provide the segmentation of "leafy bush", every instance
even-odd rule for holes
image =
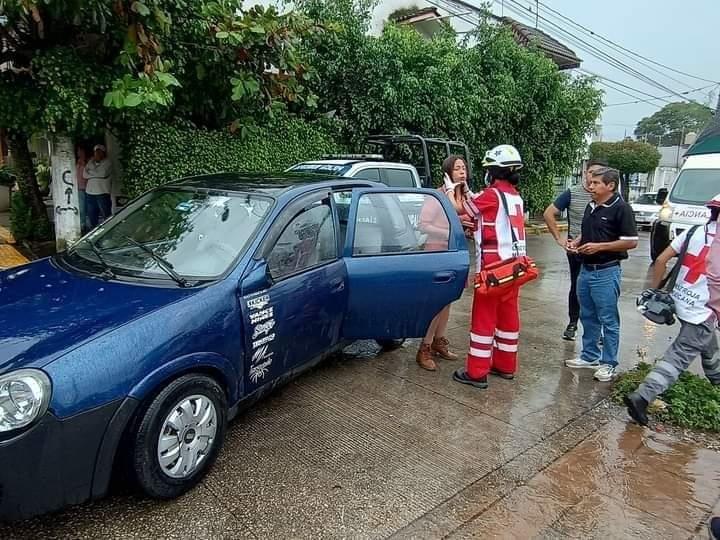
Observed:
[[[342,32],[325,36],[323,43],[310,51],[311,63],[319,73],[319,111],[334,111],[344,125],[344,139],[357,144],[368,134],[408,132],[461,140],[469,146],[472,155],[475,187],[479,187],[483,174],[481,163],[485,151],[497,144],[510,143],[518,148],[525,162],[520,189],[530,212],[542,211],[553,196],[553,179],[570,173],[585,145],[585,136],[593,127],[602,107],[601,93],[589,78],[572,76],[558,70],[557,66],[538,51],[518,45],[509,30],[483,22],[471,41],[460,45],[452,32],[443,32],[429,41],[411,28],[387,24],[381,36],[366,35],[372,16],[373,0],[300,0],[294,3],[315,19],[336,21],[342,25]]]
[[[45,240],[51,237],[52,231],[47,225],[47,221],[34,219],[32,215],[31,208],[22,192],[17,191],[12,194],[11,205],[10,227],[14,237],[18,242],[29,240]]]
[[[14,186],[17,180],[17,174],[15,170],[9,165],[5,164],[0,164],[0,186],[10,187]]]
[[[251,172],[280,171],[300,161],[319,158],[323,154],[341,151],[341,146],[337,142],[337,136],[332,123],[310,123],[295,119],[285,118],[271,126],[255,129],[243,138],[226,131],[200,130],[157,123],[145,123],[131,127],[126,134],[123,146],[124,187],[127,194],[134,197],[147,190],[173,180],[191,175],[227,171],[246,171]]]
[[[669,405],[666,411],[658,413],[659,418],[686,428],[700,429],[709,431],[720,432],[720,388],[715,387],[706,379],[685,371],[680,377],[678,381],[660,397]],[[639,385],[652,368],[651,364],[641,363],[634,369],[619,376],[614,385],[611,396],[614,401],[622,404],[622,399],[626,394],[636,390]]]

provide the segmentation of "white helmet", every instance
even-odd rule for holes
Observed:
[[[506,144],[502,144],[486,152],[485,156],[482,163],[483,167],[490,167],[492,166],[504,168],[508,168],[512,170],[520,170],[523,166],[522,159],[518,151],[514,146]]]

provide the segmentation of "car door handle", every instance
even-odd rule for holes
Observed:
[[[456,279],[456,272],[452,271],[446,271],[444,272],[438,272],[434,274],[433,279],[433,283],[450,283]]]
[[[335,293],[344,291],[345,287],[345,280],[341,278],[333,280],[332,280],[330,284],[331,286],[331,293]]]

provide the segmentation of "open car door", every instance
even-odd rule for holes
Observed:
[[[342,332],[346,339],[400,339],[424,336],[431,321],[443,308],[460,297],[466,284],[469,268],[469,254],[461,223],[450,202],[437,191],[424,189],[362,189],[353,190],[352,195],[336,193],[336,206],[347,205],[347,229],[343,254],[348,276],[348,304]]]

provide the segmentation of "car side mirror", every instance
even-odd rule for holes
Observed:
[[[658,192],[656,196],[656,204],[661,205],[663,205],[668,195],[668,190],[664,188],[663,188],[658,191]]]
[[[275,283],[268,264],[265,259],[253,260],[253,268],[245,277],[242,281],[242,294],[246,296],[253,293],[267,289]]]

